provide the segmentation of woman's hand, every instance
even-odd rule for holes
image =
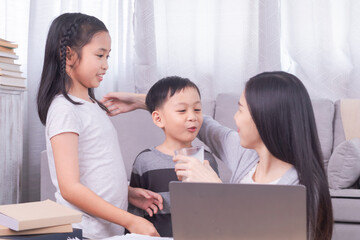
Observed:
[[[220,178],[218,177],[216,173],[211,167],[208,161],[204,159],[204,163],[201,163],[198,159],[191,157],[180,155],[175,155],[172,160],[176,163],[175,168],[175,169],[177,176],[181,182],[184,177],[184,182],[222,182]]]
[[[124,227],[130,231],[130,233],[133,233],[145,235],[160,237],[160,236],[153,224],[144,218],[133,215],[133,217],[131,220],[129,225]]]
[[[134,188],[129,186],[128,190],[129,196],[128,194],[129,203],[139,208],[144,210],[148,213],[150,217],[157,213],[158,211],[163,209],[163,199],[161,195],[152,191],[140,188]]]
[[[110,111],[109,116],[114,116],[118,114],[123,113],[129,112],[138,109],[146,109],[145,101],[146,95],[144,94],[140,94],[124,92],[110,92],[103,97],[100,102],[104,104],[108,109]]]

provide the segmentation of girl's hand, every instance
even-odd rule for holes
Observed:
[[[130,203],[135,206],[146,211],[149,215],[150,217],[157,213],[159,208],[161,211],[163,208],[163,199],[161,195],[152,191],[140,188],[134,188],[129,186],[129,193],[128,198]]]
[[[204,163],[201,163],[198,159],[191,157],[180,155],[175,155],[172,160],[176,163],[175,168],[176,173],[179,180],[182,181],[183,177],[185,178],[183,182],[218,182],[216,183],[222,182],[220,178],[218,177],[216,173],[211,167],[208,161],[204,159]]]
[[[133,233],[145,235],[160,237],[160,236],[153,224],[144,218],[133,215],[133,219],[132,219],[130,224],[127,226],[125,227],[131,232],[129,233]]]
[[[118,114],[123,113],[129,112],[138,109],[146,109],[145,101],[146,95],[144,94],[140,94],[124,92],[111,92],[107,94],[99,101],[102,103],[107,107],[110,112],[108,115],[110,116],[114,116]]]

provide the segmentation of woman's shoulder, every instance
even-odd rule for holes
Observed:
[[[298,185],[299,183],[299,179],[297,171],[293,165],[286,173],[285,171],[285,173],[280,179],[278,183],[278,184],[293,185]]]

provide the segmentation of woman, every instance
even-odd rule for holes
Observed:
[[[293,75],[283,72],[266,72],[251,78],[246,84],[245,89],[239,101],[239,107],[234,117],[238,129],[238,133],[219,124],[209,117],[204,117],[203,125],[198,136],[233,172],[230,182],[239,183],[260,183],[293,185],[300,184],[306,186],[307,196],[307,218],[309,239],[331,239],[333,221],[331,200],[323,164],[322,156],[312,107],[309,95],[300,80]],[[180,180],[185,176],[188,181],[219,182],[221,181],[207,163],[203,164],[193,158],[178,155],[173,158],[177,163],[175,169]],[[116,101],[108,104],[111,110],[120,111]],[[134,100],[126,99],[133,104]],[[137,101],[141,101],[141,97],[137,97]]]

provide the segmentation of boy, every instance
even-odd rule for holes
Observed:
[[[175,165],[173,161],[174,150],[192,146],[192,142],[196,137],[201,127],[203,120],[200,93],[196,85],[188,79],[174,76],[161,79],[151,87],[146,97],[146,104],[147,108],[152,115],[153,122],[165,132],[165,139],[163,143],[156,147],[144,150],[136,158],[133,167],[130,183],[130,187],[141,187],[159,193],[163,198],[163,210],[151,217],[143,211],[135,208],[134,206],[129,205],[129,212],[137,213],[142,212],[141,215],[154,224],[161,237],[172,237],[172,231],[170,207],[169,182],[178,180],[174,169]],[[213,169],[218,173],[217,164],[213,156],[205,150],[204,159],[208,160]]]

